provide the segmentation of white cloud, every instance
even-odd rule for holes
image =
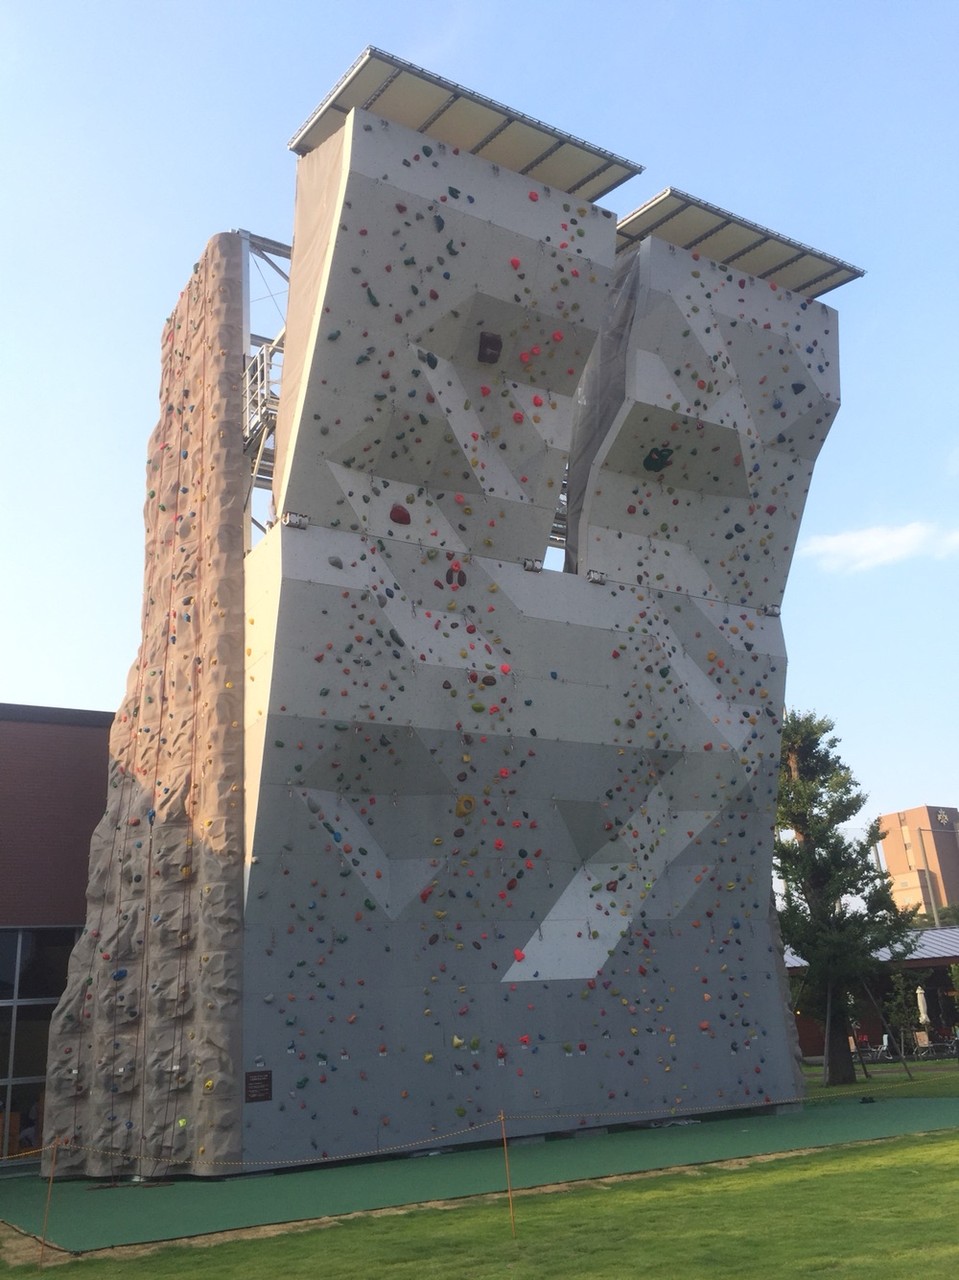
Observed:
[[[959,553],[959,530],[945,530],[931,523],[916,521],[901,525],[880,525],[829,535],[814,535],[804,540],[797,549],[799,555],[816,559],[820,568],[828,572],[849,573],[859,572],[920,557],[940,559]]]

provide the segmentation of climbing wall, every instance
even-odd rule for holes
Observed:
[[[106,812],[92,840],[86,926],[71,958],[67,989],[52,1020],[49,1055],[45,1142],[59,1141],[58,1171],[152,1176],[163,1171],[219,1173],[240,1155],[240,1010],[242,901],[243,503],[248,471],[242,452],[240,387],[243,355],[242,244],[235,234],[212,239],[163,331],[160,420],[149,442],[145,512],[146,538],[143,638],[111,736],[111,767]]]
[[[614,222],[607,212],[356,109],[333,138],[301,160],[276,464],[277,523],[246,560],[246,883],[243,1020],[244,1159],[267,1166],[490,1139],[502,1113],[516,1135],[777,1104],[796,1098],[799,1085],[770,909],[770,856],[785,660],[778,610],[813,462],[839,403],[834,312],[651,239],[621,265],[614,262]],[[570,572],[539,571],[570,457]]]

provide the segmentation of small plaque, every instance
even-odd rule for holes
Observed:
[[[245,1102],[250,1103],[272,1101],[272,1070],[257,1070],[245,1073]]]

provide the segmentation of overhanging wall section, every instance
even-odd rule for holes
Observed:
[[[517,1133],[791,1101],[798,1085],[769,912],[771,834],[785,658],[776,607],[789,559],[778,525],[767,531],[748,508],[780,501],[792,528],[801,511],[810,465],[834,411],[760,419],[765,371],[785,362],[784,325],[802,320],[802,304],[743,295],[741,340],[730,358],[708,331],[740,320],[717,307],[695,258],[664,246],[641,257],[618,394],[607,418],[583,429],[578,573],[538,573],[573,435],[577,397],[591,409],[588,362],[609,338],[613,225],[601,210],[357,111],[347,121],[341,206],[310,315],[288,356],[301,371],[296,406],[280,406],[286,463],[279,507],[290,514],[248,557],[248,641],[248,741],[262,742],[258,794],[249,798],[244,1015],[245,1159],[267,1165],[485,1139],[502,1109]],[[692,332],[725,378],[721,408],[703,399],[707,367],[686,370]],[[751,597],[740,570],[762,556],[769,533],[776,567]],[[694,392],[664,399],[669,379],[693,375]],[[706,562],[717,538],[724,571]],[[727,551],[722,515],[739,540]],[[661,509],[688,528],[681,541]]]

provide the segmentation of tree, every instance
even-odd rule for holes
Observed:
[[[890,878],[873,861],[873,848],[883,836],[875,819],[861,838],[855,840],[841,830],[865,806],[866,798],[849,767],[839,758],[833,721],[815,714],[788,712],[784,718],[777,812],[774,868],[784,885],[780,922],[785,943],[807,963],[802,1007],[826,1026],[826,1084],[854,1082],[855,1068],[849,1047],[850,1011],[881,967],[875,952],[888,947],[895,960],[911,952],[915,910],[900,911],[892,896]]]
[[[959,904],[950,904],[938,908],[938,922],[940,926],[959,926]],[[917,918],[917,924],[923,928],[931,928],[936,926],[936,920],[932,914],[920,913]]]
[[[889,993],[882,1003],[887,1021],[896,1037],[897,1044],[900,1052],[905,1052],[909,1042],[906,1035],[918,1026],[918,1012],[916,986],[925,986],[933,971],[929,969],[905,971],[897,970],[892,973]]]

